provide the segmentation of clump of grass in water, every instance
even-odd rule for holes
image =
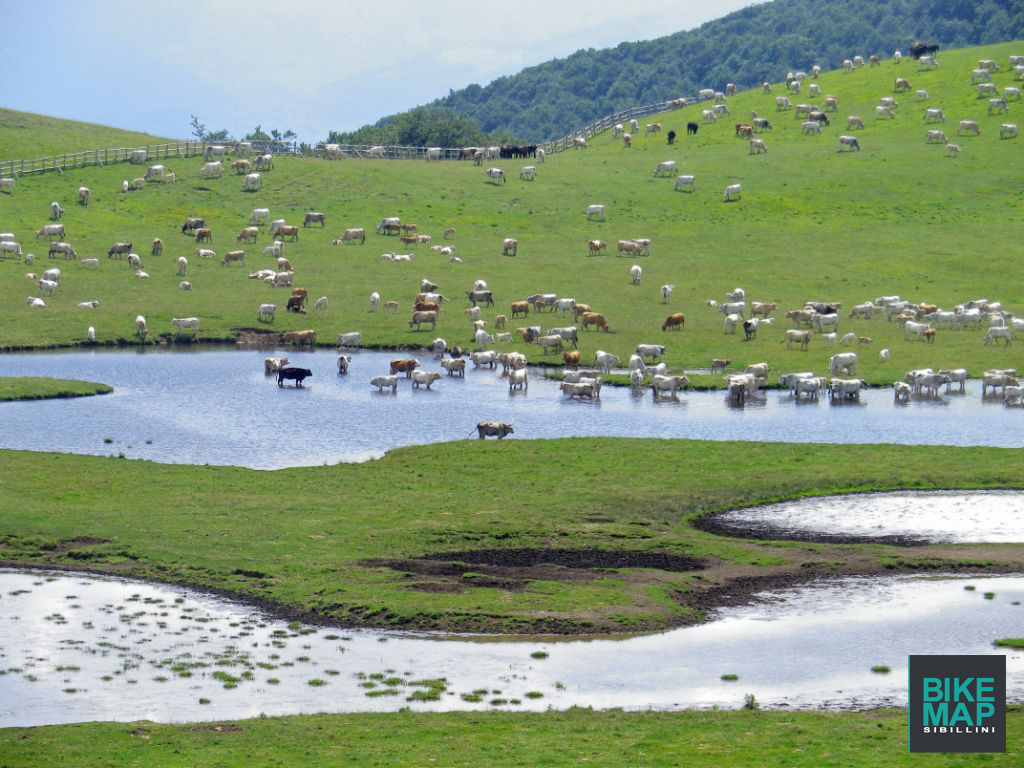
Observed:
[[[277,678],[268,678],[266,682],[271,685],[278,685],[281,681]]]
[[[319,678],[315,678],[308,681],[308,685],[312,687],[322,687],[327,685],[327,682],[324,680]]]
[[[752,694],[745,694],[744,700],[743,709],[754,711],[759,709],[759,706],[754,695]]]
[[[736,674],[728,673],[730,674],[724,674],[719,678],[723,681],[737,681],[740,677]]]
[[[113,439],[114,438],[106,437],[103,440],[104,444],[111,444],[114,442]]]
[[[876,665],[871,667],[871,672],[877,674],[888,674],[891,672],[891,668],[886,665]]]
[[[975,591],[977,588],[973,585],[965,585],[964,588],[965,591]]]
[[[993,644],[997,647],[1001,647],[1024,650],[1024,637],[1018,638],[1005,638],[996,640]]]
[[[366,692],[365,696],[373,698],[385,696],[397,696],[402,692],[398,689],[392,688],[375,690]]]
[[[987,600],[994,600],[996,596],[996,593],[992,592],[985,592],[983,596]]]
[[[200,698],[197,702],[201,705],[207,705],[211,703],[211,700],[206,698]]]
[[[540,660],[541,659],[546,659],[550,656],[547,652],[543,651],[536,651],[531,654],[531,658]]]
[[[554,685],[554,689],[561,691],[565,690],[565,686],[562,682],[558,681],[556,681]]]
[[[532,699],[539,699],[543,697],[543,693],[536,691],[530,691],[525,694],[525,698]]]

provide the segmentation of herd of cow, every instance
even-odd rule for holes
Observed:
[[[436,338],[429,346],[449,376],[464,376],[467,358],[477,368],[495,369],[500,362],[511,391],[528,389],[527,356],[519,352],[500,353],[488,347],[518,338],[541,349],[540,355],[561,354],[566,371],[559,387],[568,398],[599,399],[604,375],[623,364],[620,357],[598,349],[592,373],[581,372],[577,325],[546,328],[536,325],[506,330],[506,322],[542,312],[570,313],[583,329],[611,330],[605,315],[572,298],[540,293],[509,303],[509,315],[498,314],[491,333],[480,316],[480,306],[494,306],[494,296],[484,280],[477,280],[465,296],[471,305],[465,312],[473,326],[470,351]],[[895,297],[883,297],[854,307],[849,317],[871,319],[876,313],[902,325],[905,339],[933,341],[939,328],[987,328],[983,343],[1011,343],[1024,321],[1004,312],[998,302],[972,301],[947,311],[930,304],[912,304]],[[264,224],[273,241],[262,253],[275,259],[276,269],[260,269],[247,275],[272,287],[291,287],[285,310],[305,314],[308,291],[293,285],[295,271],[283,253],[284,241],[298,242],[300,228],[281,219],[271,220],[268,208],[256,208],[235,241],[256,242]],[[871,338],[852,333],[838,337],[839,304],[812,302],[784,314],[794,325],[779,342],[805,351],[814,338],[825,344],[871,344]],[[857,353],[835,354],[830,361],[831,381],[808,372],[784,375],[779,382],[797,398],[816,398],[823,390],[839,400],[858,399],[864,381],[837,377],[856,374]],[[631,387],[642,388],[648,375],[655,396],[673,396],[690,383],[685,375],[668,375],[664,345],[639,344],[627,364]],[[775,303],[751,302],[748,319],[744,291],[736,288],[722,304],[709,299],[708,306],[722,311],[726,335],[742,330],[747,341],[774,322]],[[964,382],[965,371],[915,371],[893,386],[898,401],[912,394],[936,394],[938,386]],[[446,299],[431,280],[422,280],[414,300],[409,329],[435,328]],[[394,360],[390,372],[370,380],[378,390],[396,392],[400,373],[416,387],[429,388],[442,374],[423,371],[416,359]],[[432,245],[432,239],[398,217],[386,217],[376,225],[377,235],[396,235],[405,246],[427,245],[458,264],[454,245]],[[767,364],[759,364],[724,379],[730,399],[741,402],[767,386]],[[63,209],[56,201],[50,205],[51,221],[35,234],[50,241],[49,257],[78,258],[75,248],[64,240]],[[188,217],[180,230],[196,241],[196,258],[214,259],[213,232],[202,217]],[[999,387],[1007,404],[1020,403],[1020,389],[1013,369],[985,371],[982,388]],[[804,133],[818,133],[838,107],[837,97],[827,96],[824,111],[812,105],[797,105],[795,115],[806,118]],[[463,149],[466,158],[544,157],[535,145]],[[771,121],[753,114],[751,124],[736,124],[735,135],[750,140],[751,153],[767,152],[765,142],[752,134],[772,132]],[[312,373],[309,369],[286,366],[268,357],[266,371],[276,373],[279,387],[292,380],[298,388]],[[44,296],[54,296],[61,280],[60,269],[49,269],[38,280],[40,297],[29,297],[29,307],[45,308]],[[126,258],[138,278],[148,277],[131,242],[115,242],[107,258]],[[652,243],[648,237],[617,241],[618,255],[649,256]],[[706,123],[728,114],[727,95],[706,89],[701,98],[715,100],[715,109],[703,112]],[[280,337],[285,344],[314,346],[316,331],[289,331]],[[332,242],[337,245],[365,245],[366,229],[350,228]],[[218,171],[227,149],[210,146],[201,174]],[[687,317],[676,311],[665,318],[660,330],[683,330]],[[199,317],[171,318],[179,334],[199,329]],[[0,254],[22,254],[11,233],[0,233]],[[164,166],[151,166],[138,188],[148,180],[175,180]],[[306,212],[301,228],[327,226],[324,212]],[[274,323],[277,304],[264,302],[258,309],[259,322]],[[787,77],[788,90],[798,94],[807,74],[800,72]],[[244,250],[226,251],[220,264],[245,263]],[[696,191],[694,176],[676,176],[676,190]],[[594,204],[585,211],[588,220],[605,221],[605,206]],[[654,176],[675,176],[676,161],[658,163]],[[999,70],[994,61],[981,60],[972,78]],[[362,342],[358,331],[338,335],[342,348]],[[881,99],[878,116],[898,108],[895,97]],[[599,255],[608,245],[598,239],[588,241],[588,254]],[[504,238],[502,254],[516,256],[518,240]],[[928,108],[925,123],[945,121],[941,109]],[[638,263],[629,267],[631,283],[639,285],[643,270]],[[272,156],[259,156],[255,165],[262,170],[273,169]],[[842,136],[840,148],[860,149],[856,137]],[[630,134],[617,124],[611,133],[630,146]],[[338,356],[338,374],[347,374],[351,355]],[[739,200],[740,185],[728,186],[723,200]],[[147,337],[146,319],[139,315],[135,324],[139,338]],[[185,277],[189,260],[184,256],[177,258],[177,276]],[[1024,78],[1024,57],[1011,57],[1011,66]],[[240,174],[250,171],[249,161],[243,158],[231,165]],[[89,206],[89,189],[78,188],[78,204]],[[896,93],[912,90],[906,78],[896,78]],[[153,258],[161,256],[164,244],[157,238],[150,247]],[[502,169],[488,169],[488,179],[506,181]],[[370,312],[376,312],[382,297],[375,291],[370,297]],[[409,261],[413,254],[383,254],[391,261]],[[242,188],[254,191],[260,186],[248,174]],[[928,129],[928,141],[946,138],[939,129]],[[535,179],[536,168],[528,165],[519,178]],[[662,300],[667,304],[674,286],[662,285]],[[711,369],[723,370],[730,363],[716,358]],[[850,116],[847,127],[864,127],[860,118]],[[647,124],[647,134],[661,133],[662,125]],[[97,267],[98,259],[82,259],[81,266]],[[326,295],[313,304],[317,310],[327,307]],[[788,97],[777,98],[779,108],[789,109]],[[398,302],[386,301],[384,311],[396,311]],[[79,303],[81,308],[96,308],[98,300]],[[454,228],[444,230],[445,241],[456,237]],[[1017,88],[1006,88],[1007,97],[1020,96]],[[811,96],[821,93],[816,83],[810,83]],[[192,284],[182,279],[180,290],[192,290]],[[579,136],[575,146],[586,149],[586,140]],[[87,338],[95,342],[95,329],[89,326]],[[697,133],[697,123],[690,123],[687,133]],[[245,147],[234,146],[234,153],[246,154]],[[918,91],[919,100],[927,100],[927,92]]]

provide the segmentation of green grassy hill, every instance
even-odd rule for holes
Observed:
[[[0,160],[30,159],[63,152],[74,152],[98,148],[131,147],[172,141],[144,133],[0,108]]]
[[[701,107],[691,107],[657,118],[682,136],[671,148],[662,136],[638,137],[629,151],[607,134],[592,139],[590,149],[550,156],[532,183],[516,179],[521,161],[494,161],[510,176],[507,185],[487,184],[483,168],[452,162],[278,160],[258,193],[242,193],[239,177],[200,180],[198,159],[169,164],[179,182],[122,194],[120,181],[142,172],[126,165],[21,179],[14,195],[0,195],[0,231],[13,231],[37,259],[33,271],[57,265],[65,272],[59,293],[43,310],[27,308],[24,297],[37,292],[22,263],[0,262],[0,347],[80,343],[92,324],[101,343],[133,338],[135,315],[146,315],[152,336],[172,333],[171,316],[199,316],[201,337],[227,339],[256,324],[257,305],[276,301],[280,312],[272,330],[315,328],[322,343],[342,332],[359,330],[370,345],[419,345],[437,336],[465,346],[471,337],[463,293],[478,277],[487,280],[498,302],[482,314],[491,323],[511,302],[540,291],[572,296],[608,316],[613,333],[580,332],[585,362],[599,348],[627,357],[637,343],[666,343],[670,366],[706,366],[712,357],[727,357],[739,364],[767,360],[775,370],[823,370],[833,350],[815,340],[808,352],[785,351],[782,313],[812,299],[854,304],[890,293],[947,307],[982,295],[1017,310],[1024,305],[1020,258],[1024,140],[999,140],[1000,123],[1019,120],[1024,104],[1011,101],[1009,116],[989,116],[969,78],[978,58],[995,58],[1005,69],[993,78],[1000,88],[1012,83],[1007,56],[1024,52],[1024,42],[945,52],[936,71],[919,71],[913,61],[820,76],[821,94],[838,96],[840,108],[821,136],[802,136],[792,112],[775,112],[774,97],[746,91],[729,100],[732,117],[685,137],[685,122],[699,119]],[[330,300],[328,309],[301,317],[283,312],[288,291],[246,279],[245,272],[273,265],[260,253],[270,238],[246,246],[246,268],[196,259],[194,243],[179,231],[186,215],[206,216],[218,255],[232,248],[253,207],[264,207],[298,225],[307,209],[326,211],[328,228],[302,230],[297,244],[285,245],[299,285]],[[917,366],[1021,367],[1020,347],[983,347],[981,332],[940,331],[934,345],[904,341],[899,327],[881,320],[849,321],[844,313],[841,329],[874,339],[861,353],[861,376],[875,382],[892,381]],[[703,304],[739,285],[750,300],[779,302],[779,321],[751,342],[723,334],[722,315]],[[443,228],[457,227],[458,265],[426,247],[403,247],[396,239],[371,234],[377,220],[395,214],[441,242]],[[46,222],[51,199],[65,204],[67,236],[83,258],[100,257],[99,271],[45,257],[46,243],[33,241],[33,231]],[[436,332],[413,332],[405,324],[422,277],[431,278],[449,297]],[[774,121],[775,130],[764,136],[769,153],[750,157],[746,141],[734,138],[733,123],[749,121],[753,109]],[[641,286],[629,284],[631,261],[613,255],[616,239],[652,237]],[[959,157],[946,158],[943,146],[925,144],[924,107],[943,107],[946,133],[964,148]],[[902,93],[896,120],[875,120],[874,107],[881,96],[891,96],[897,75],[932,94],[926,103]],[[114,240],[133,240],[151,279],[136,279],[124,263],[105,258]],[[653,178],[654,165],[669,158],[698,179],[696,194],[674,192],[672,178]],[[849,114],[864,117],[860,154],[836,152]],[[369,229],[365,247],[329,245],[345,227]],[[402,304],[396,315],[367,312],[371,291]],[[179,291],[174,260],[187,255],[192,293]],[[661,332],[664,316],[681,311],[688,316],[684,332]],[[982,136],[955,138],[958,119],[978,119]],[[586,222],[583,212],[590,202],[608,206],[607,222]],[[588,238],[609,240],[613,248],[597,258],[587,257]],[[723,187],[742,182],[742,202],[722,204]],[[87,209],[73,203],[80,184],[91,187],[94,199]],[[411,263],[381,262],[381,252],[415,252]],[[519,238],[518,257],[500,255],[504,237]],[[662,305],[658,289],[663,282],[677,286],[670,304]],[[149,243],[157,236],[166,244],[162,258],[149,258]],[[569,318],[528,318],[547,326],[571,324]],[[538,362],[541,349],[520,343],[501,347],[525,350]],[[78,301],[99,299],[98,310],[77,310]],[[882,347],[893,350],[888,364],[878,358]]]

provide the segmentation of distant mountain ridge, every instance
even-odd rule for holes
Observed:
[[[1024,4],[1019,0],[777,0],[745,8],[691,30],[650,41],[623,43],[613,48],[581,50],[494,81],[485,86],[473,84],[416,110],[389,117],[351,133],[331,133],[331,140],[385,142],[408,125],[407,116],[416,114],[419,125],[429,121],[430,111],[441,112],[449,126],[454,118],[465,118],[467,143],[474,143],[474,131],[494,137],[514,137],[536,141],[558,137],[605,115],[635,105],[695,94],[700,87],[723,88],[728,81],[744,88],[782,79],[788,69],[806,69],[816,63],[827,69],[840,67],[843,59],[856,54],[890,56],[897,47],[906,51],[916,39],[938,44],[943,48],[963,47],[1024,38]]]

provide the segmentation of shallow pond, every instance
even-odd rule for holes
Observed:
[[[963,543],[974,542],[997,543],[1024,542],[1024,493],[1011,491],[941,491],[937,492],[904,492],[861,494],[808,498],[791,502],[746,508],[726,512],[714,517],[714,522],[735,532],[750,531],[778,538],[794,537],[839,536],[862,538],[900,538],[910,541]]]
[[[499,372],[469,369],[465,379],[443,378],[429,391],[416,391],[402,378],[397,395],[380,394],[367,383],[374,376],[387,373],[390,360],[405,353],[355,351],[348,377],[337,376],[333,351],[286,352],[293,364],[312,369],[314,374],[304,389],[278,388],[275,379],[263,376],[263,359],[273,351],[233,350],[181,351],[157,350],[30,353],[0,356],[0,375],[66,377],[104,382],[116,388],[112,395],[80,399],[2,403],[0,409],[5,429],[0,432],[0,448],[126,456],[172,463],[237,465],[264,469],[370,459],[398,446],[466,439],[478,421],[506,421],[515,423],[515,439],[578,436],[610,436],[838,443],[894,443],[1020,447],[1024,409],[1007,409],[997,402],[981,403],[976,382],[969,383],[966,395],[951,395],[936,401],[894,405],[891,390],[868,391],[860,405],[798,404],[777,391],[737,409],[719,392],[682,394],[677,401],[653,401],[649,388],[638,396],[623,388],[604,387],[600,402],[566,401],[556,385],[531,369],[529,393],[510,393]],[[427,371],[441,368],[424,353],[417,355]]]
[[[100,720],[178,722],[317,712],[420,710],[544,709],[577,706],[667,709],[742,705],[745,694],[754,694],[763,706],[843,709],[905,704],[906,654],[1000,653],[991,641],[1021,634],[1024,626],[1024,577],[967,578],[901,577],[833,579],[763,594],[756,604],[722,609],[709,624],[642,637],[554,642],[463,637],[459,638],[317,628],[273,620],[251,608],[186,590],[79,574],[0,570],[0,727]],[[1024,653],[1008,653],[1008,700],[1024,702]],[[871,673],[874,665],[889,665],[890,674]],[[721,681],[723,674],[739,675],[737,681]]]

